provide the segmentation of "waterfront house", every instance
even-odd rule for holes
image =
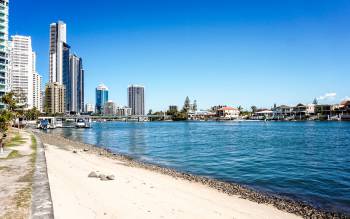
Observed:
[[[282,106],[275,107],[273,110],[273,119],[277,119],[278,120],[287,118],[291,116],[292,114],[293,108],[286,105],[280,105]]]
[[[346,101],[342,101],[339,105],[336,105],[338,106],[334,108],[335,112],[337,112],[338,117],[342,120],[350,120],[350,100],[344,100]]]
[[[212,106],[209,111],[216,113],[217,113],[218,110],[224,107],[227,107],[227,105],[218,105],[216,106]]]
[[[188,119],[191,120],[209,120],[215,117],[216,115],[216,113],[205,110],[200,110],[198,111],[197,111],[193,113],[188,113]]]
[[[294,107],[293,108],[293,113],[292,111],[294,118],[295,119],[301,120],[304,119],[308,116],[307,109],[308,107],[307,106],[300,103],[301,104],[299,104]]]
[[[318,119],[324,120],[325,119],[329,119],[329,118],[332,114],[332,105],[326,104],[319,104],[315,106],[315,114],[317,115]]]
[[[346,101],[342,101],[340,104],[341,109],[342,109],[345,114],[350,114],[350,100],[344,100]]]
[[[257,120],[261,120],[268,119],[268,120],[273,119],[274,115],[274,111],[266,109],[261,109],[263,110],[257,110],[259,111],[255,112],[252,118],[253,119]]]
[[[229,107],[223,107],[219,109],[218,109],[216,113],[217,115],[217,117],[225,119],[237,119],[239,116],[240,112],[237,108]]]
[[[313,104],[307,104],[306,107],[307,105],[307,109],[306,110],[308,115],[310,116],[314,116],[315,114],[315,106],[317,105]]]

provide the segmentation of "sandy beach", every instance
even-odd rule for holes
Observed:
[[[289,219],[300,217],[277,209],[271,205],[257,203],[234,196],[225,194],[214,189],[201,184],[184,180],[141,168],[127,166],[124,162],[95,154],[81,151],[74,153],[70,150],[64,149],[53,145],[45,144],[45,150],[47,162],[49,179],[54,210],[55,218],[192,218],[236,218],[263,218],[278,219],[282,218]],[[91,171],[98,171],[102,174],[115,174],[115,180],[103,181],[97,178],[87,177]]]

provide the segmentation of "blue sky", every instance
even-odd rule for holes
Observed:
[[[94,89],[101,81],[110,88],[110,99],[121,105],[126,105],[127,87],[131,83],[144,85],[146,89],[146,106],[155,110],[164,109],[173,104],[182,105],[186,96],[197,100],[200,109],[204,109],[212,105],[223,104],[248,108],[253,105],[260,107],[271,107],[274,103],[283,104],[309,103],[316,97],[320,97],[320,102],[338,102],[350,95],[350,1],[346,0],[243,0],[239,1],[231,0],[163,0],[159,1],[113,0],[62,0],[58,1],[50,0],[11,0],[10,5],[10,34],[32,35],[33,47],[38,56],[37,68],[46,83],[48,79],[48,62],[49,24],[60,19],[67,23],[68,42],[75,53],[83,58],[86,75],[86,102],[94,103]]]

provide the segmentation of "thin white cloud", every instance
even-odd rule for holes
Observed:
[[[342,101],[350,101],[350,97],[348,96],[347,96],[343,98]]]
[[[335,98],[337,94],[333,92],[334,93],[327,93],[322,96],[321,96],[316,99],[321,100],[327,100],[334,99]]]

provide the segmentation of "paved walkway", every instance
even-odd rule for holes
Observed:
[[[45,218],[49,219],[54,218],[53,209],[53,205],[51,197],[50,187],[48,178],[47,169],[44,146],[41,141],[38,137],[36,137],[37,145],[37,153],[35,169],[33,183],[32,209],[32,219],[40,219]]]

